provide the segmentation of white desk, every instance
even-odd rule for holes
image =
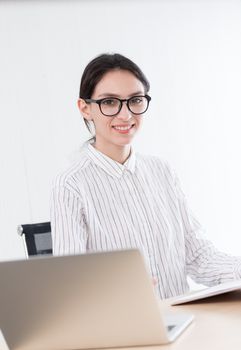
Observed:
[[[195,318],[194,322],[188,328],[175,342],[169,345],[155,346],[136,347],[120,348],[120,350],[237,350],[241,349],[241,291],[226,294],[190,304],[179,306],[174,306],[170,307],[172,311],[178,312],[182,311],[194,314]],[[0,340],[0,350],[5,350],[5,348]],[[165,300],[165,307],[169,308],[169,302]],[[110,350],[117,350],[117,348],[113,349],[107,349]]]
[[[175,342],[169,345],[137,347],[133,348],[123,348],[120,350],[193,350],[237,350],[241,349],[241,291],[226,294],[190,304],[179,306],[172,306],[170,310],[189,312],[194,314],[195,318],[194,322],[189,327]],[[168,301],[166,303],[168,306]],[[114,350],[118,349],[110,349]]]

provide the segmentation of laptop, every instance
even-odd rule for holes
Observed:
[[[188,293],[171,299],[171,305],[179,305],[184,304],[195,301],[203,300],[219,295],[236,291],[240,290],[241,292],[241,280],[232,280],[234,281],[230,281],[217,285],[210,287],[200,289],[202,290],[193,291]]]
[[[53,349],[57,350],[120,347],[165,344],[174,341],[192,321],[193,316],[188,314],[175,314],[164,317],[141,253],[136,249],[118,251],[86,254],[70,256],[35,258],[28,260],[0,262],[0,329],[10,350],[43,350]]]

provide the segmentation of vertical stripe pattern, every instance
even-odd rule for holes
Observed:
[[[200,225],[189,210],[185,198],[175,174],[166,163],[156,157],[145,156],[132,152],[125,164],[119,164],[98,151],[91,144],[87,144],[81,152],[79,161],[66,171],[57,176],[53,185],[51,201],[51,222],[54,254],[59,255],[132,248],[139,248],[142,253],[151,276],[157,280],[156,290],[161,299],[185,293],[188,289],[187,274],[196,281],[210,286],[237,278],[241,278],[241,257],[233,257],[218,251],[203,233]]]

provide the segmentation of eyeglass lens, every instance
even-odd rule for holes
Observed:
[[[100,105],[100,106],[102,113],[108,116],[112,116],[117,114],[121,111],[122,103],[119,99],[115,98],[107,98],[103,100],[102,101]],[[135,96],[127,100],[127,105],[130,111],[134,114],[140,114],[144,113],[147,109],[148,105],[148,99],[144,96]]]

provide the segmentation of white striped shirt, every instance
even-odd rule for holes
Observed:
[[[156,288],[160,297],[165,298],[185,293],[188,289],[187,274],[197,282],[207,285],[213,285],[241,277],[241,258],[227,255],[216,250],[212,243],[205,238],[200,226],[189,210],[183,193],[175,174],[166,163],[156,157],[137,154],[132,150],[131,155],[123,165],[111,159],[94,148],[91,144],[87,144],[80,153],[80,160],[66,171],[56,177],[52,192],[51,215],[51,223],[53,243],[53,254],[59,255],[84,253],[88,251],[101,251],[132,248],[139,248],[143,255],[150,273],[158,282]]]

